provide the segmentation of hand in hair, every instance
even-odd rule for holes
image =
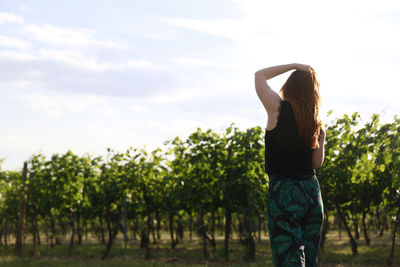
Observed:
[[[305,71],[309,71],[313,68],[310,65],[295,63],[295,68],[296,70]]]

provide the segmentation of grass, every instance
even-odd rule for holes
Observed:
[[[151,244],[151,260],[144,260],[144,251],[139,248],[139,241],[131,240],[128,248],[124,249],[121,236],[117,241],[106,260],[100,260],[104,245],[96,244],[96,240],[92,239],[85,241],[83,245],[75,245],[72,257],[67,257],[68,243],[65,239],[62,245],[52,248],[46,245],[39,246],[40,256],[33,258],[29,256],[32,247],[28,244],[24,248],[24,254],[21,258],[13,256],[14,247],[10,245],[7,252],[4,247],[0,247],[0,266],[71,266],[90,266],[103,267],[110,266],[114,267],[121,266],[232,266],[248,265],[253,266],[273,266],[270,248],[268,240],[264,237],[261,243],[257,243],[256,261],[249,264],[242,259],[246,249],[236,240],[230,241],[230,260],[226,261],[224,257],[223,236],[217,236],[217,250],[209,261],[202,259],[202,244],[200,239],[195,238],[191,241],[184,239],[173,251],[170,247],[170,243],[167,234],[156,244]],[[359,240],[358,255],[353,257],[348,240],[344,236],[340,241],[336,232],[332,232],[328,234],[324,252],[320,255],[320,266],[385,266],[390,250],[390,240],[389,235],[381,237],[372,236],[371,246],[365,246],[363,240]],[[400,258],[399,254],[400,240],[396,240],[398,243],[395,250],[395,260],[393,266],[400,266]]]

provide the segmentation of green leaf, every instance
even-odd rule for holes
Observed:
[[[386,165],[382,164],[379,166],[379,170],[382,172],[386,171],[385,170],[385,166]]]

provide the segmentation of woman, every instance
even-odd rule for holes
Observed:
[[[265,138],[265,164],[269,179],[268,212],[268,226],[272,252],[275,266],[316,266],[323,216],[323,205],[318,181],[315,175],[315,169],[320,168],[324,159],[324,143],[325,135],[319,115],[319,83],[315,72],[310,66],[301,64],[288,64],[261,69],[255,73],[255,85],[257,93],[268,114],[268,120]],[[287,80],[278,94],[269,87],[267,80],[291,70],[295,70]]]

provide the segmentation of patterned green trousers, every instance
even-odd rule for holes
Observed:
[[[269,175],[268,216],[268,227],[272,253],[275,266],[317,266],[317,257],[322,227],[323,217],[323,205],[319,183],[316,176],[303,180],[297,180]]]

